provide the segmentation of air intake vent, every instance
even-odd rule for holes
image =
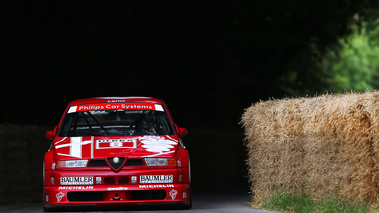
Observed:
[[[102,201],[103,199],[103,192],[99,191],[100,192],[68,192],[67,195],[67,199],[70,201]]]
[[[131,200],[158,200],[165,199],[166,197],[166,191],[164,190],[151,190],[147,191],[143,190],[144,191],[131,191]]]
[[[89,167],[108,167],[108,166],[105,160],[91,160],[89,164]],[[143,164],[142,159],[128,159],[124,166],[143,166]]]

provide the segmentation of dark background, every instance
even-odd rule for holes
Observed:
[[[345,0],[323,1],[300,1],[296,0],[282,1],[228,1],[126,1],[101,3],[90,1],[67,2],[63,1],[1,1],[1,24],[2,62],[0,123],[23,125],[55,126],[69,101],[74,99],[104,96],[150,96],[164,99],[179,126],[188,128],[190,134],[184,138],[193,162],[195,190],[202,190],[222,188],[247,188],[246,170],[244,164],[243,130],[238,123],[245,108],[258,101],[288,96],[311,95],[328,88],[311,67],[322,55],[326,47],[334,46],[338,39],[350,33],[348,26],[352,23],[354,14],[358,14],[366,20],[377,17],[378,6],[376,1],[352,1]],[[288,80],[288,73],[296,73],[296,80]],[[296,92],[289,93],[284,88],[289,88]]]

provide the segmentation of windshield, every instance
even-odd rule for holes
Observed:
[[[86,136],[104,136],[115,135],[119,136],[124,135],[172,135],[173,131],[172,126],[167,115],[164,111],[142,110],[98,110],[94,111],[82,111],[66,114],[61,126],[59,133],[59,136],[65,137]]]

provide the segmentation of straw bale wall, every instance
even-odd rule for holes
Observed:
[[[379,92],[367,92],[360,94],[353,93],[325,95],[309,98],[290,98],[278,100],[271,100],[258,102],[245,110],[241,122],[245,130],[246,144],[248,151],[248,157],[247,161],[252,192],[254,196],[263,196],[267,191],[279,186],[288,188],[305,190],[316,196],[321,196],[327,192],[332,192],[360,200],[378,201],[379,191],[379,175],[378,171],[379,151]]]

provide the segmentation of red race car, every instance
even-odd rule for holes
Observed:
[[[81,207],[115,207],[166,204],[183,208],[191,208],[191,184],[189,154],[183,144],[181,138],[187,134],[187,130],[176,125],[165,103],[160,99],[144,97],[104,97],[77,100],[70,102],[58,125],[54,130],[46,132],[46,137],[52,140],[52,145],[45,155],[44,162],[44,210],[49,211],[62,208]]]

